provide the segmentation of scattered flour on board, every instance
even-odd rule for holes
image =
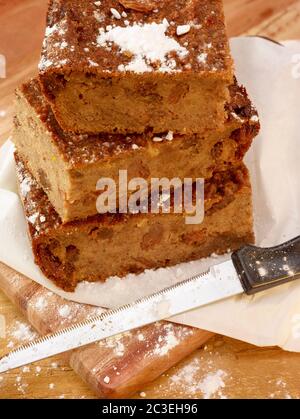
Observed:
[[[208,373],[204,379],[200,382],[198,386],[202,393],[203,393],[203,397],[204,399],[208,399],[210,398],[217,393],[220,398],[224,398],[224,397],[220,392],[220,390],[224,388],[225,384],[223,380],[227,375],[227,373],[220,369],[215,372],[211,373]]]
[[[225,388],[225,384],[224,380],[228,375],[226,372],[220,369],[207,373],[201,381],[197,381],[197,376],[201,368],[200,362],[198,359],[194,359],[188,364],[182,368],[179,372],[175,374],[170,376],[171,385],[176,387],[183,392],[192,396],[201,393],[204,399],[209,399],[213,397],[222,399],[226,398],[221,391]]]
[[[169,351],[176,347],[179,343],[179,339],[175,336],[174,331],[169,331],[165,336],[161,336],[159,339],[159,344],[158,342],[153,352],[156,355],[163,356],[167,355]]]
[[[63,306],[59,308],[58,312],[59,314],[62,318],[66,318],[70,315],[71,311],[71,307],[67,305],[63,305]]]
[[[22,342],[27,341],[31,341],[37,338],[38,334],[26,323],[24,323],[20,321],[15,321],[15,322],[9,332],[8,332],[10,336],[18,341]]]
[[[130,332],[127,332],[126,334],[120,335],[115,336],[103,341],[100,341],[99,344],[100,346],[104,346],[104,347],[113,349],[114,354],[119,357],[123,356],[125,352],[125,347],[123,339],[126,339],[126,337],[130,336]]]
[[[36,309],[40,311],[44,310],[47,306],[47,301],[44,296],[39,296],[35,303],[35,305],[34,303]]]
[[[171,323],[165,325],[156,345],[153,351],[154,355],[162,356],[166,356],[170,351],[180,344],[180,342],[190,334],[192,333],[191,329],[187,327],[182,327],[180,330]],[[176,333],[174,332],[176,328]]]

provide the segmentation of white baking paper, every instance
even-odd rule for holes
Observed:
[[[255,223],[257,244],[263,246],[275,245],[292,238],[300,234],[300,42],[295,41],[287,43],[283,46],[260,38],[239,38],[232,40],[231,44],[236,66],[238,80],[245,85],[260,114],[262,129],[246,159],[251,173],[254,193]],[[46,279],[34,263],[26,230],[26,225],[20,201],[16,193],[16,185],[13,158],[13,145],[8,141],[0,150],[0,260],[28,277],[66,298],[75,301],[105,307],[116,307],[202,272],[212,265],[228,259],[230,255],[185,264],[172,268],[148,271],[138,276],[130,275],[125,279],[111,278],[104,284],[83,283],[79,285],[74,293],[62,292]],[[262,346],[278,345],[287,350],[300,352],[300,281],[251,297],[241,296],[190,312],[172,319],[174,321],[197,327]]]

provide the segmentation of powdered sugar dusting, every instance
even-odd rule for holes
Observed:
[[[30,174],[25,167],[22,161],[18,160],[16,166],[17,176],[19,181],[19,185],[20,193],[23,199],[26,204],[26,214],[27,220],[33,228],[34,230],[32,234],[34,235],[38,235],[42,229],[46,229],[47,225],[46,221],[48,221],[50,216],[52,218],[54,226],[58,226],[60,222],[59,218],[52,208],[49,201],[44,211],[43,215],[40,211],[40,200],[31,198],[35,195],[35,193],[40,190],[40,187],[36,181]]]
[[[162,345],[161,346],[159,342],[154,350],[154,354],[161,356],[165,356],[166,355],[179,344],[179,340],[177,338],[174,334],[175,333],[170,333],[165,337],[161,339],[162,343]]]
[[[55,36],[59,36],[60,42],[55,44],[58,49],[62,50],[66,49],[69,45],[64,38],[66,35],[68,28],[68,24],[66,19],[63,19],[57,23],[51,26],[47,26],[45,32],[45,37],[43,43],[43,49],[46,49],[49,41]],[[44,71],[50,67],[60,67],[68,63],[68,60],[64,59],[59,59],[55,52],[48,57],[43,54],[38,67],[40,71]],[[72,49],[72,46],[69,48]]]
[[[28,220],[31,224],[35,224],[36,221],[39,215],[39,213],[37,212],[33,214],[27,218]]]
[[[173,324],[169,323],[170,324],[165,324],[156,344],[153,351],[153,354],[159,356],[165,356],[169,354],[172,349],[179,345],[182,339],[187,337],[191,333],[191,329],[187,328],[180,329],[180,334],[178,334],[179,330]],[[161,323],[157,323],[157,326],[161,327]]]
[[[107,348],[111,348],[116,356],[118,357],[122,357],[124,355],[125,351],[125,339],[126,339],[132,335],[129,331],[128,333],[109,338],[104,341],[100,341],[98,345],[103,346]]]
[[[225,387],[225,384],[223,380],[227,375],[227,373],[220,369],[215,372],[209,373],[204,377],[204,378],[199,384],[199,389],[202,391],[204,399],[208,399],[210,398]]]
[[[48,304],[47,301],[44,296],[40,296],[35,303],[35,307],[38,311],[42,311],[46,308]]]
[[[25,198],[28,193],[30,192],[32,184],[32,181],[30,177],[24,177],[21,183],[20,184],[20,192],[21,196]]]
[[[206,372],[203,371],[204,366],[199,358],[195,358],[190,361],[177,372],[170,376],[170,388],[176,388],[176,392],[180,392],[183,394],[188,394],[192,397],[196,395],[199,397],[200,393],[204,399],[218,398],[223,399],[227,398],[223,392],[226,386],[226,379],[230,378],[227,372],[221,369],[213,369],[213,362],[210,360],[206,365],[210,370]],[[203,378],[198,379],[199,375]]]
[[[94,16],[96,20],[100,23],[102,23],[105,19],[105,15],[97,11],[94,11]]]
[[[136,23],[130,26],[122,27],[116,27],[100,28],[100,34],[97,39],[98,44],[102,47],[110,48],[109,43],[113,43],[119,46],[121,53],[130,53],[134,56],[129,64],[119,66],[119,71],[132,71],[138,73],[148,72],[153,70],[152,64],[160,62],[159,71],[164,72],[176,71],[176,61],[168,57],[171,52],[175,52],[177,56],[183,58],[188,54],[188,50],[182,46],[174,39],[166,35],[169,24],[165,18],[162,23],[153,23],[144,24]]]
[[[64,305],[60,307],[58,311],[59,315],[63,318],[68,318],[66,317],[70,316],[71,312],[71,307],[68,305]]]
[[[26,341],[31,341],[37,338],[38,334],[26,323],[20,322],[21,321],[16,321],[11,330],[9,333],[11,337],[17,340],[22,342]]]
[[[204,64],[208,61],[207,60],[208,54],[206,53],[202,53],[198,55],[197,59],[199,63]]]

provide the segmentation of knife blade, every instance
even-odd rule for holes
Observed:
[[[103,314],[50,335],[41,338],[22,346],[0,359],[0,373],[19,367],[77,348],[144,326],[163,320],[212,303],[244,293],[251,295],[300,278],[300,237],[276,247],[263,249],[253,246],[246,246],[233,254],[231,260],[214,266],[208,271],[130,304],[108,311]]]

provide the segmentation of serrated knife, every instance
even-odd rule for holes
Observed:
[[[58,332],[41,338],[17,349],[0,359],[0,373],[44,359],[131,330],[201,307],[208,304],[244,293],[251,295],[300,278],[300,237],[281,245],[271,248],[260,248],[253,246],[246,246],[238,251],[234,252],[230,260],[212,267],[208,272],[201,274],[128,305],[108,311],[101,315]]]

